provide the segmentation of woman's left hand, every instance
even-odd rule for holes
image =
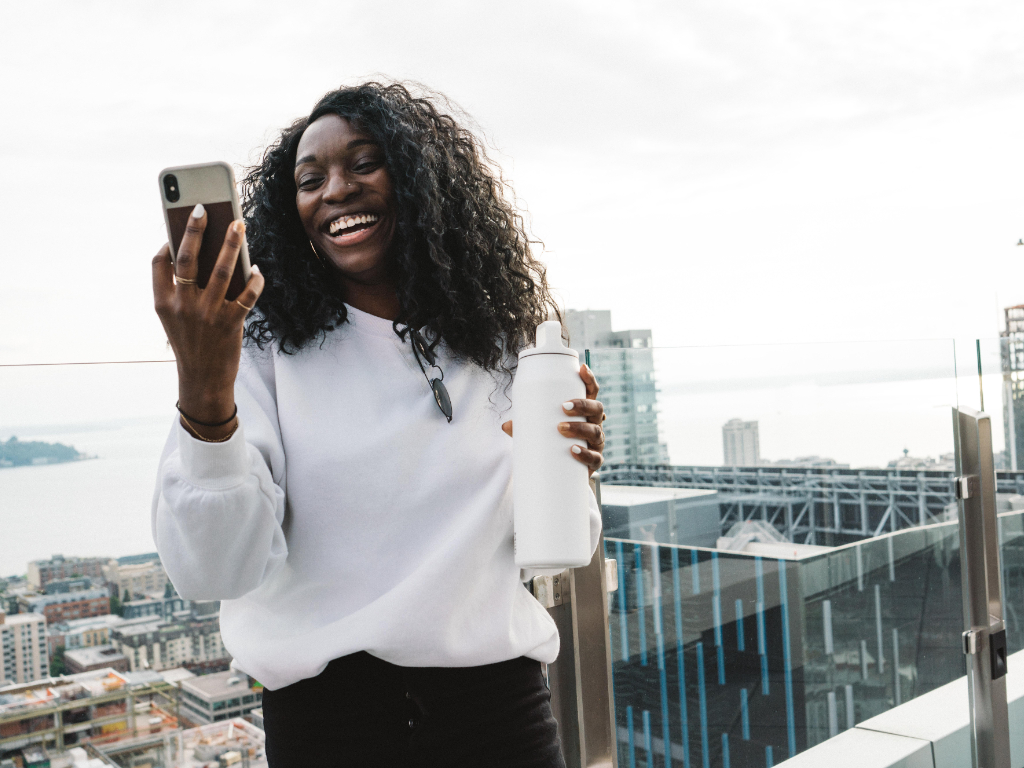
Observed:
[[[586,398],[568,401],[562,405],[565,413],[572,416],[583,416],[586,420],[581,422],[577,421],[562,422],[558,424],[558,432],[564,436],[586,442],[586,449],[574,444],[569,450],[576,459],[587,466],[591,476],[603,463],[603,451],[605,440],[602,424],[605,419],[603,404],[596,399],[599,391],[599,386],[591,370],[583,364],[580,368],[580,376],[586,387]],[[512,420],[502,424],[502,429],[512,437],[513,431]]]

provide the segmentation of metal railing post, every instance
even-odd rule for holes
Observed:
[[[958,504],[964,623],[963,649],[967,657],[968,687],[973,765],[977,768],[1010,768],[1009,729],[1006,684],[1006,636],[1003,621],[1000,560],[996,513],[996,486],[992,447],[991,420],[987,414],[966,408],[954,409],[953,413],[956,459],[955,493]]]
[[[561,644],[558,660],[548,666],[552,712],[558,724],[564,759],[568,768],[616,768],[617,764],[612,685],[607,591],[616,589],[617,581],[609,578],[609,566],[604,559],[604,539],[602,534],[590,565],[566,571],[556,576],[539,576],[534,579],[534,594],[549,610],[558,628]],[[600,479],[595,473],[592,483],[600,506]]]

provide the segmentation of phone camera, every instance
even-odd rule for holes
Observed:
[[[178,181],[175,175],[171,174],[166,174],[163,179],[163,183],[166,199],[172,203],[177,202],[180,198],[180,194]]]

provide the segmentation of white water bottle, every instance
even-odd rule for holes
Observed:
[[[585,397],[585,386],[579,374],[579,354],[562,343],[560,322],[550,321],[538,325],[535,347],[521,351],[512,391],[513,413],[513,460],[515,563],[522,568],[566,568],[584,566],[590,563],[589,498],[588,468],[570,453],[573,443],[586,447],[585,441],[568,439],[556,429],[560,422],[586,420],[581,416],[567,414],[562,407],[565,402]]]

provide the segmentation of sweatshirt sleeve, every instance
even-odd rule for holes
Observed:
[[[224,443],[207,443],[194,438],[181,426],[177,418],[161,457],[152,511],[153,536],[162,562],[175,588],[183,598],[196,600],[237,599],[261,585],[286,560],[288,549],[282,526],[285,510],[284,452],[278,425],[276,405],[268,382],[250,365],[245,365],[245,357],[234,389],[240,425],[232,437]]]

